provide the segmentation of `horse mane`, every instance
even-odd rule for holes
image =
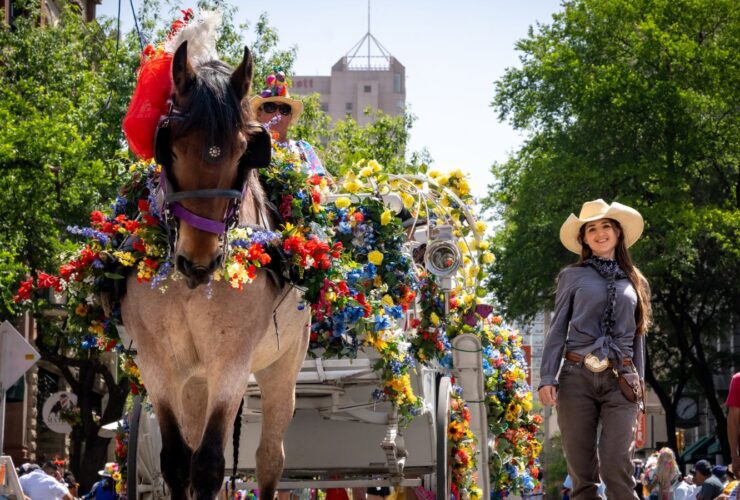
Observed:
[[[195,69],[197,76],[189,91],[187,115],[180,121],[174,133],[173,140],[195,131],[201,132],[208,146],[220,146],[226,153],[234,147],[235,130],[245,130],[246,124],[251,118],[251,111],[246,107],[242,107],[231,87],[231,76],[233,69],[226,63],[216,60],[212,60],[198,65]]]
[[[250,169],[247,174],[247,195],[241,206],[240,220],[240,224],[258,224],[262,225],[264,221],[259,214],[266,218],[268,226],[266,229],[270,229],[274,230],[277,225],[273,212],[268,209],[267,196],[263,185],[259,177],[259,173],[257,169]]]

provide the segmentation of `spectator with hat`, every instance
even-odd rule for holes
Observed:
[[[288,134],[289,127],[297,122],[303,110],[303,102],[291,97],[288,90],[289,82],[284,72],[278,68],[266,78],[266,88],[259,94],[250,99],[250,106],[257,120],[265,126],[271,133],[275,142],[281,147],[296,155],[300,158],[304,172],[310,175],[328,176],[327,172],[312,146],[304,140],[297,141],[289,139]]]
[[[110,462],[105,464],[104,468],[97,473],[101,476],[101,479],[93,485],[90,492],[82,497],[85,500],[95,499],[96,500],[116,500],[118,496],[115,489],[115,483],[112,477],[114,474],[118,472],[118,463]]]
[[[723,493],[723,486],[721,480],[712,474],[712,466],[710,462],[706,460],[699,460],[694,466],[693,472],[694,482],[699,488],[696,498],[698,500],[713,500]]]

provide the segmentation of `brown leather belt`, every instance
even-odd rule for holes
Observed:
[[[579,363],[582,363],[585,357],[574,352],[566,352],[564,356],[566,360]],[[632,358],[623,358],[623,365],[625,366],[632,365]],[[612,361],[613,360],[609,359],[608,365],[609,369],[613,367]]]

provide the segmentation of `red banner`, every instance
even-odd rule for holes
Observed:
[[[635,431],[634,441],[635,443],[635,449],[639,449],[644,447],[646,442],[647,429],[646,428],[646,416],[644,412],[639,412],[639,414]]]
[[[522,345],[522,348],[525,354],[525,359],[528,367],[527,372],[527,382],[530,387],[532,382],[531,379],[531,375],[532,371],[531,364],[531,345]]]

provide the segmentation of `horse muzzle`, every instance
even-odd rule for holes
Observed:
[[[182,254],[178,254],[176,258],[176,269],[185,277],[186,283],[189,289],[194,289],[201,285],[209,283],[213,272],[223,263],[223,253],[220,252],[210,263],[208,266],[193,263]]]

